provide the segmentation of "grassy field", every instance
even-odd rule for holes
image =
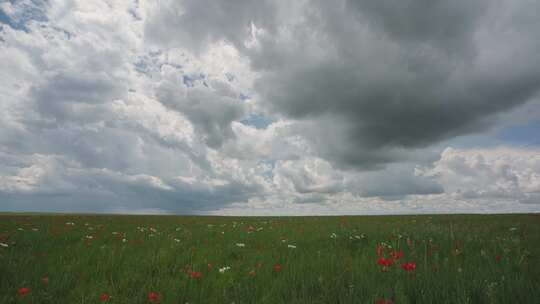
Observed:
[[[35,215],[0,215],[0,303],[273,303],[540,303],[540,215],[480,215],[308,217],[242,218],[224,217]]]

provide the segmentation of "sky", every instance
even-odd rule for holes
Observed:
[[[149,1],[127,0],[0,0],[0,211],[159,214],[271,215],[474,213],[540,212],[540,2],[528,0],[349,0],[249,1],[169,0]]]

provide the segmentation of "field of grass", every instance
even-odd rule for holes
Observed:
[[[476,215],[303,217],[243,218],[225,217],[47,215],[9,215],[0,215],[0,303],[236,303],[536,303],[540,303],[540,215]]]

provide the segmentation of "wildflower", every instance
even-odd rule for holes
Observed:
[[[502,257],[501,255],[496,255],[495,259],[496,259],[497,262],[501,261]]]
[[[224,266],[226,267],[219,268],[219,272],[222,273],[223,273],[228,270],[230,270],[230,267],[228,266]]]
[[[398,260],[404,256],[404,252],[401,250],[399,251],[392,251],[390,255],[391,255],[391,256],[394,260]]]
[[[10,247],[9,246],[8,244],[4,243],[0,243],[0,246],[6,248]]]
[[[330,238],[333,238],[334,239],[338,237],[336,233],[332,233],[330,236]]]
[[[404,270],[408,271],[412,271],[416,269],[416,263],[414,262],[408,262],[401,265],[401,266]]]
[[[248,274],[250,276],[254,277],[256,275],[256,271],[255,270],[251,270]]]
[[[391,258],[386,258],[382,257],[377,260],[377,262],[378,264],[385,267],[389,267],[393,265],[394,264],[394,260]]]
[[[176,242],[180,242],[180,239],[176,238],[174,238],[175,243]]]
[[[282,265],[278,264],[275,264],[273,268],[275,272],[281,272],[282,268]]]
[[[154,303],[160,303],[160,298],[161,298],[159,294],[155,292],[151,292],[148,294],[148,298],[149,302]]]
[[[128,240],[125,238],[123,238],[122,241],[124,243],[126,243]]]
[[[236,246],[239,247],[245,247],[245,244],[243,243],[236,243]]]
[[[190,273],[190,277],[193,279],[199,280],[202,279],[202,272],[195,271],[191,271]]]
[[[48,276],[45,276],[41,278],[41,280],[44,285],[48,285],[49,281],[49,280]]]
[[[18,289],[18,295],[21,297],[23,297],[29,294],[31,290],[31,289],[27,287],[23,287]]]
[[[32,228],[32,231],[37,232],[35,231],[39,231],[40,230],[36,228]]]
[[[394,303],[391,299],[387,299],[382,298],[375,300],[375,304],[392,304]]]
[[[110,300],[111,298],[111,296],[106,293],[102,293],[104,294],[101,294],[100,298],[99,298],[101,302],[106,302]]]
[[[288,247],[289,248],[295,249],[298,248],[294,245],[289,244]]]

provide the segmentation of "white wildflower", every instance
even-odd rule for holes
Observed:
[[[287,247],[290,248],[295,249],[298,248],[294,245],[290,244],[289,243]]]
[[[219,272],[222,273],[223,273],[231,269],[229,266],[224,266],[226,267],[219,268]]]
[[[0,243],[0,246],[6,248],[10,247],[9,246],[8,244],[4,243]]]
[[[243,243],[236,243],[236,246],[239,247],[245,247],[245,244]]]
[[[336,233],[333,233],[329,236],[334,239],[338,237]]]

